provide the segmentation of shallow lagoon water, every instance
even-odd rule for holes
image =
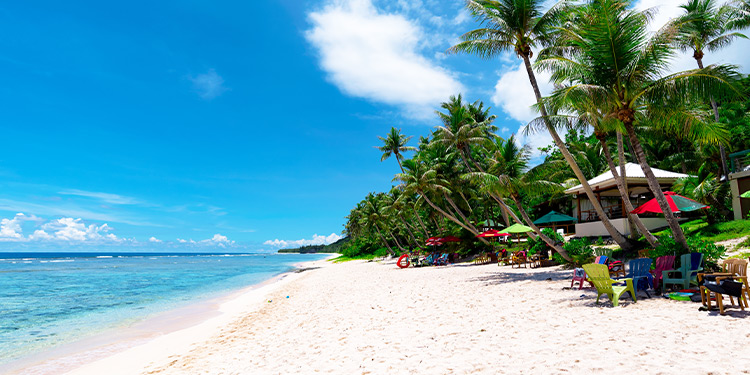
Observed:
[[[262,282],[292,269],[295,263],[323,259],[325,254],[219,254],[153,253],[0,253],[0,364],[5,363],[114,328],[125,326],[144,319],[157,313],[187,305],[193,302]]]

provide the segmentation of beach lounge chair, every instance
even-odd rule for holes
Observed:
[[[659,288],[659,283],[661,280],[663,275],[663,271],[670,270],[674,269],[675,256],[668,255],[670,256],[661,256],[656,259],[655,270],[651,271],[653,274],[653,285],[654,289]]]
[[[683,254],[680,259],[680,269],[666,270],[662,272],[662,281],[665,290],[668,283],[669,284],[680,285],[684,289],[688,289],[692,283],[697,284],[697,273],[703,270],[702,265],[703,254],[699,253]]]
[[[526,251],[518,251],[512,254],[511,264],[512,268],[516,267],[520,268],[523,266],[525,269],[526,267],[527,260]]]
[[[629,270],[626,278],[631,278],[636,292],[640,289],[644,290],[649,298],[648,287],[653,288],[653,277],[650,272],[650,269],[652,261],[650,258],[640,258],[629,261]]]
[[[434,264],[434,265],[438,266],[439,265],[447,265],[448,263],[448,258],[449,254],[447,253],[443,253],[443,254],[436,258],[435,257]]]
[[[608,257],[604,255],[601,255],[596,257],[594,263],[597,264],[606,264]]]
[[[637,302],[633,284],[633,280],[628,278],[619,280],[611,279],[607,265],[595,264],[584,264],[583,267],[589,279],[597,290],[597,298],[596,303],[599,304],[599,299],[602,294],[606,294],[612,302],[615,307],[618,306],[620,297],[626,292],[629,292],[634,302]],[[613,285],[624,281],[626,286]]]

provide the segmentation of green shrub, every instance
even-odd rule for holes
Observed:
[[[529,255],[539,254],[547,249],[549,250],[549,246],[540,238],[534,239],[529,237],[527,241]],[[550,228],[542,228],[542,233],[552,239],[555,243],[562,244],[564,241],[563,237],[558,233]]]
[[[572,262],[566,260],[556,253],[553,255],[553,259],[559,263],[564,264],[570,267],[579,267],[583,264],[589,263],[593,261],[593,249],[588,240],[584,238],[580,239],[573,239],[563,245],[563,247],[566,251],[568,255],[572,260]]]
[[[596,245],[601,246],[605,245],[604,244],[604,241],[602,237],[600,236],[599,236],[596,242]]]
[[[704,255],[705,268],[710,269],[717,269],[719,260],[725,256],[726,252],[726,248],[715,244],[714,242],[699,236],[691,236],[687,237],[687,243],[690,250],[685,249],[673,239],[671,235],[659,236],[659,244],[654,250],[650,252],[650,256],[655,259],[661,256],[668,255],[674,255],[678,258],[682,255],[692,252],[698,252]]]

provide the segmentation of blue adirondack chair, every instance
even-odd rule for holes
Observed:
[[[644,290],[649,298],[651,296],[648,292],[649,287],[653,289],[653,277],[650,272],[649,273],[652,261],[650,258],[640,258],[629,261],[629,270],[626,278],[632,278],[636,292],[640,289]]]
[[[683,289],[688,289],[692,283],[697,284],[697,273],[703,270],[702,263],[703,257],[702,253],[683,254],[680,259],[680,269],[668,270],[663,271],[663,278],[662,282],[664,286],[664,290],[666,290],[666,285],[669,284],[681,285]]]

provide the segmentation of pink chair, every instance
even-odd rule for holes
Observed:
[[[663,271],[670,270],[674,269],[675,256],[661,256],[656,259],[655,270],[651,271],[654,275],[653,280],[653,285],[654,289],[658,288],[663,276]]]
[[[592,282],[591,281],[587,279],[587,277],[586,273],[583,268],[575,268],[574,270],[574,274],[571,283],[571,290],[573,287],[575,282],[578,281],[579,283],[579,290],[583,288],[584,282],[588,282],[590,284],[590,288],[594,286]]]

